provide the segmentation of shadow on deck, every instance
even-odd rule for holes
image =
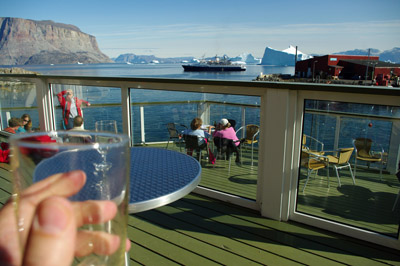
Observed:
[[[151,265],[170,264],[193,265],[296,265],[300,264],[309,265],[378,265],[382,264],[400,265],[400,255],[397,251],[321,230],[291,222],[279,222],[261,217],[255,212],[225,203],[191,194],[186,197],[167,206],[154,210],[132,215],[129,220],[129,236],[133,245],[130,253],[132,265]]]
[[[128,235],[131,241],[130,265],[300,265],[400,265],[400,253],[395,250],[294,222],[280,222],[262,217],[254,211],[192,193],[180,200],[163,207],[129,216]],[[398,191],[399,186],[386,175],[382,181],[376,180],[373,176],[358,174],[356,186],[352,185],[350,177],[344,172],[342,179],[342,187],[339,188],[332,177],[331,187],[327,189],[327,183],[322,170],[318,176],[310,181],[304,194],[298,194],[298,209],[318,215],[339,218],[343,220],[375,224],[383,228],[389,225],[391,231],[397,225],[399,220],[387,223],[379,220],[368,220],[368,213],[362,218],[356,207],[348,203],[355,202],[360,205],[364,204],[361,200],[379,196],[377,211],[381,205],[391,205],[394,200],[394,191]],[[247,198],[255,198],[257,174],[257,161],[252,168],[248,163],[237,165],[232,161],[231,173],[228,173],[227,161],[221,161],[214,167],[206,163],[203,168],[202,183],[247,196]],[[0,174],[0,197],[2,205],[9,197],[12,189],[9,172],[3,170]],[[380,194],[376,190],[388,189],[389,192]],[[333,206],[340,211],[332,214]],[[300,187],[304,180],[301,176]],[[348,211],[342,211],[346,207]]]

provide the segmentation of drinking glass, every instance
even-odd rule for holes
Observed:
[[[100,231],[100,235],[104,233],[119,236],[120,240],[120,245],[117,251],[111,255],[91,254],[78,258],[74,257],[74,265],[123,265],[125,261],[125,248],[127,228],[130,158],[129,142],[127,136],[109,133],[84,131],[77,132],[69,131],[54,131],[14,135],[11,139],[12,154],[11,163],[13,171],[14,199],[16,210],[21,248],[25,246],[24,240],[30,225],[24,223],[19,207],[19,196],[22,191],[34,183],[54,174],[68,172],[74,170],[83,170],[86,174],[86,182],[81,190],[69,198],[72,201],[103,200],[111,200],[116,204],[118,210],[116,216],[111,220],[101,224],[90,224],[80,227],[78,233],[82,231]],[[97,241],[91,240],[87,244],[89,250],[94,245],[99,245]],[[99,217],[99,212],[92,215]],[[88,220],[93,220],[91,215]]]
[[[114,120],[101,120],[95,122],[95,130],[99,132],[107,132],[118,133],[117,130],[117,122]]]

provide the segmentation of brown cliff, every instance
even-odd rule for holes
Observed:
[[[109,63],[114,62],[99,50],[95,37],[80,31],[78,27],[71,25],[56,23],[52,21],[38,21],[15,18],[0,18],[0,65],[48,64],[72,64],[80,62],[83,63]]]

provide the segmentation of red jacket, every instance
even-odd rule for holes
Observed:
[[[67,101],[64,96],[66,93],[66,91],[63,91],[57,94],[58,100],[62,108],[63,112],[63,117],[65,125],[68,125],[68,121],[70,113],[71,103],[72,102]],[[79,116],[82,116],[81,107],[82,102],[86,104],[87,106],[89,103],[90,102],[80,99],[79,99],[76,97],[74,97],[78,113]]]
[[[13,128],[9,127],[8,127],[3,130],[9,133],[16,134],[16,132]]]

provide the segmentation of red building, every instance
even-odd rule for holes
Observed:
[[[299,77],[308,78],[313,78],[319,75],[321,78],[334,77],[339,77],[345,79],[360,79],[364,80],[383,79],[390,79],[392,75],[400,76],[400,64],[395,64],[379,61],[379,56],[368,56],[340,55],[325,55],[297,62],[295,68],[295,75]]]

